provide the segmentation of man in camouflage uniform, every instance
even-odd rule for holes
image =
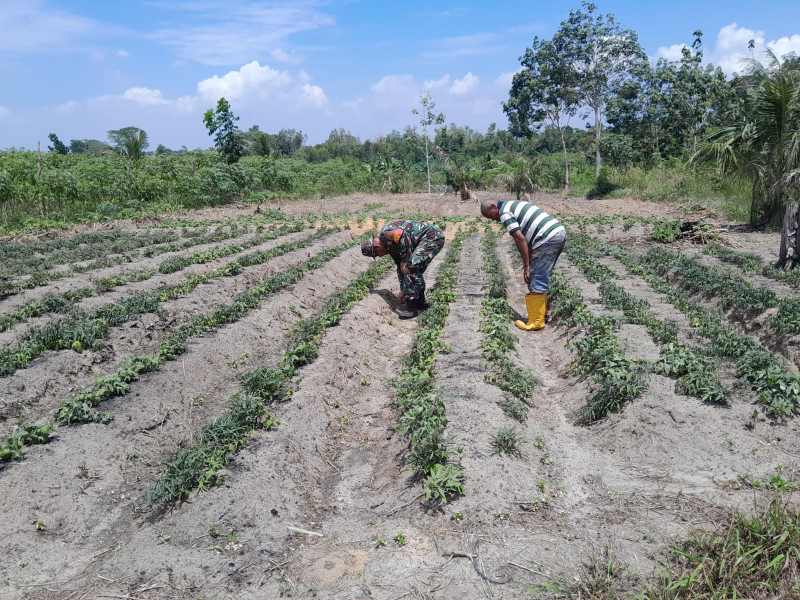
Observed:
[[[361,250],[363,255],[375,258],[389,255],[395,260],[401,290],[399,298],[403,306],[397,311],[401,319],[414,318],[427,307],[425,300],[425,284],[423,273],[432,260],[443,248],[445,240],[443,232],[434,225],[403,219],[386,223],[377,236],[361,243]]]

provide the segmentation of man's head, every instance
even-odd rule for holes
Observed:
[[[385,256],[387,253],[385,246],[380,238],[375,236],[367,240],[366,240],[361,243],[361,249],[362,255],[375,258]]]
[[[499,208],[496,202],[483,201],[480,208],[482,216],[488,219],[496,221],[500,221],[499,212]]]

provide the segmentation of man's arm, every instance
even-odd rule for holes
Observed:
[[[526,239],[521,230],[518,229],[510,234],[513,238],[523,262],[523,275],[526,284],[529,284],[531,279],[530,272],[530,257],[528,244]]]

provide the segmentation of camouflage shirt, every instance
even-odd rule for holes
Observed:
[[[432,241],[444,236],[441,230],[434,225],[404,219],[390,222],[383,227],[378,235],[384,244],[388,253],[398,265],[402,262],[410,263],[411,269],[420,264],[426,266],[430,259],[428,250]]]

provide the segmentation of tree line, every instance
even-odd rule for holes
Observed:
[[[503,108],[508,118],[507,130],[493,124],[484,132],[450,122],[436,110],[433,96],[424,90],[410,113],[417,122],[373,139],[363,141],[343,127],[333,129],[325,142],[311,146],[302,130],[286,128],[272,134],[254,125],[242,131],[230,103],[223,97],[202,116],[221,164],[236,165],[242,158],[263,157],[273,161],[292,159],[292,168],[268,167],[283,173],[335,161],[369,175],[370,186],[391,191],[430,190],[432,185],[445,183],[463,191],[513,180],[516,186],[555,188],[570,193],[606,194],[620,187],[641,195],[647,179],[668,170],[672,179],[706,180],[721,195],[729,194],[732,185],[748,190],[748,212],[752,223],[777,225],[788,197],[797,194],[800,150],[800,60],[794,55],[756,57],[754,41],[747,45],[752,57],[743,63],[739,72],[726,77],[720,68],[704,61],[703,33],[697,29],[677,60],[649,61],[634,31],[626,28],[611,14],[603,14],[594,3],[583,0],[579,8],[570,11],[551,38],[536,38],[520,57],[520,71],[515,75]],[[125,158],[127,178],[135,178],[138,163],[147,156],[193,155],[188,162],[193,177],[201,161],[184,147],[175,151],[160,145],[150,152],[147,133],[134,126],[109,131],[107,141],[72,139],[67,145],[50,133],[50,153]],[[673,184],[660,196],[668,198],[681,185]],[[4,169],[0,152],[0,182]]]

